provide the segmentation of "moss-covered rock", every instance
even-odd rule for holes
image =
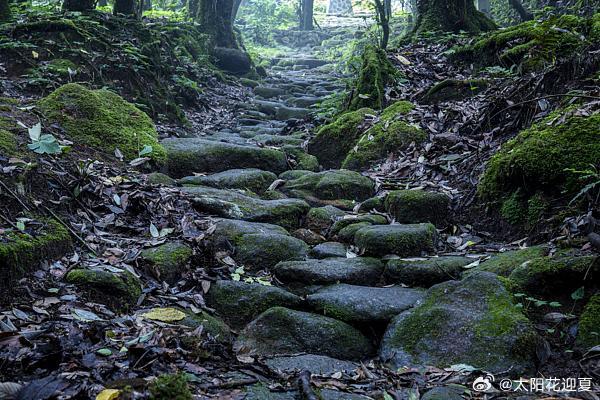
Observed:
[[[307,227],[312,230],[321,234],[325,235],[337,219],[341,218],[347,213],[338,208],[330,205],[322,207],[311,208],[307,214],[306,223]]]
[[[384,270],[383,264],[375,258],[361,257],[354,258],[329,258],[320,260],[292,261],[281,262],[275,266],[274,271],[277,278],[283,282],[288,283],[300,283],[306,285],[343,283],[363,285],[374,285],[378,283]]]
[[[299,147],[295,146],[286,145],[281,148],[286,154],[290,163],[294,169],[301,170],[306,170],[315,172],[319,171],[319,160],[313,155],[308,153],[303,149]],[[301,140],[304,142],[304,139]]]
[[[590,18],[583,18],[573,15],[561,15],[538,21],[528,21],[521,24],[493,32],[483,36],[472,44],[456,49],[453,57],[465,60],[480,66],[501,65],[509,67],[513,65],[519,65],[524,72],[538,70],[556,61],[557,57],[565,57],[575,54],[595,40],[594,19]]]
[[[253,146],[228,143],[198,138],[169,138],[161,142],[166,149],[168,158],[167,166],[170,175],[174,177],[188,176],[198,172],[219,172],[234,169],[254,168],[273,172],[278,174],[288,169],[287,161],[285,153],[278,150]]]
[[[296,179],[304,175],[311,174],[315,171],[313,171],[309,170],[298,169],[294,170],[289,170],[284,172],[279,175],[279,179],[287,180],[291,180]]]
[[[380,256],[394,254],[402,257],[413,256],[419,256],[423,254],[432,252],[435,248],[435,242],[437,234],[435,227],[430,224],[394,224],[392,225],[376,225],[364,227],[357,231],[354,238],[354,242],[357,247],[363,251],[365,255]]]
[[[330,230],[330,235],[335,236],[339,235],[344,229],[352,225],[361,223],[365,226],[372,225],[384,225],[388,223],[387,219],[383,215],[373,214],[359,214],[357,215],[348,215],[343,218],[337,219],[333,225]]]
[[[8,131],[0,128],[0,154],[7,156],[12,156],[16,154],[18,150],[18,143],[16,139],[15,135]]]
[[[446,222],[450,200],[447,195],[441,193],[429,192],[422,190],[399,190],[390,192],[386,197],[384,202],[386,211],[395,218],[396,221],[402,223],[413,223],[430,222],[436,225],[440,225]]]
[[[62,86],[49,95],[38,102],[38,106],[46,118],[51,122],[60,124],[71,140],[78,144],[88,145],[112,153],[118,148],[128,160],[137,158],[144,146],[152,146],[152,153],[148,156],[158,162],[166,161],[166,154],[163,148],[158,142],[158,136],[152,120],[142,111],[116,94],[106,89],[90,90],[78,84],[71,83]]]
[[[334,236],[339,241],[347,243],[353,243],[356,233],[361,229],[372,225],[372,223],[367,221],[363,221],[361,222],[356,222],[346,226],[337,232]]]
[[[278,355],[304,353],[323,355],[344,360],[359,360],[367,357],[373,353],[373,347],[369,340],[359,331],[346,323],[330,318],[314,314],[292,310],[281,307],[274,307],[261,314],[242,331],[234,345],[234,350],[239,353],[254,355]]]
[[[206,296],[206,300],[208,305],[213,308],[234,328],[241,328],[251,321],[254,317],[272,307],[279,306],[289,308],[296,308],[300,306],[302,302],[301,298],[280,288],[272,286],[268,286],[258,283],[248,283],[236,281],[227,281],[221,280],[212,284]]]
[[[587,349],[600,344],[600,293],[599,293],[592,296],[585,307],[579,319],[579,324],[577,338],[576,342],[578,346]]]
[[[449,2],[445,0],[429,0],[429,1],[417,4],[418,18],[412,33],[413,38],[417,39],[421,36],[425,36],[447,32],[452,32],[456,33],[461,32],[478,33],[496,29],[496,24],[482,12],[478,11],[473,3],[469,1],[455,1]]]
[[[77,65],[70,60],[66,59],[57,58],[51,60],[46,66],[47,70],[52,73],[64,77],[68,77],[72,74],[77,73]]]
[[[391,152],[401,150],[412,142],[418,143],[424,141],[427,137],[426,133],[417,126],[408,123],[402,120],[403,116],[413,109],[412,103],[405,101],[399,101],[386,108],[382,113],[380,117],[380,121],[362,135],[348,153],[342,163],[342,168],[357,170],[368,168],[372,163],[385,157]]]
[[[412,307],[423,298],[423,291],[398,286],[381,288],[343,284],[338,284],[322,288],[306,297],[308,304],[316,311],[330,317],[350,323],[371,323],[383,321],[387,322],[400,313]]]
[[[166,374],[160,376],[150,383],[149,388],[150,396],[150,400],[192,400],[193,396],[189,388],[185,375],[181,374],[176,374],[172,375]]]
[[[361,212],[370,212],[374,210],[377,211],[382,212],[385,210],[384,205],[384,199],[380,197],[372,197],[362,202],[359,207],[358,211]]]
[[[534,329],[528,320],[512,302],[510,295],[496,275],[483,272],[468,277],[461,281],[451,281],[439,284],[430,289],[422,303],[414,308],[397,316],[390,324],[384,336],[380,350],[380,356],[396,367],[423,365],[432,365],[443,367],[454,364],[467,364],[493,373],[510,371],[514,376],[534,370],[537,336]]]
[[[142,292],[140,280],[128,271],[116,272],[112,272],[96,269],[73,269],[67,274],[65,279],[69,283],[77,285],[86,295],[94,301],[105,304],[118,311],[126,311],[136,303]]]
[[[242,189],[251,191],[257,193],[264,193],[277,178],[277,175],[269,171],[265,171],[257,169],[233,169],[206,176],[190,176],[182,178],[178,182],[184,185],[195,185],[206,186],[223,189]]]
[[[574,195],[586,183],[579,180],[577,174],[572,170],[583,170],[600,160],[600,112],[588,116],[573,114],[574,110],[568,109],[551,114],[548,118],[519,133],[516,138],[505,143],[489,162],[478,186],[478,192],[483,199],[495,202],[510,202],[505,211],[508,215],[520,215],[519,210],[514,210],[515,202],[526,202],[534,195],[541,193],[551,198],[566,194]],[[539,205],[536,201],[531,210],[539,210]],[[528,215],[529,207],[521,213]]]
[[[48,221],[34,234],[29,234],[21,232],[13,232],[6,230],[0,237],[0,283],[1,281],[0,299],[5,300],[11,293],[13,283],[35,268],[43,261],[53,260],[64,256],[72,247],[72,243],[70,235],[67,229],[59,223],[54,221]]]
[[[367,46],[364,51],[362,57],[362,64],[352,97],[350,101],[350,110],[358,110],[365,107],[376,109],[383,109],[385,101],[385,87],[389,84],[393,82],[395,77],[398,73],[396,69],[387,57],[387,53],[382,49],[371,46]]]
[[[276,234],[263,233],[259,234],[250,234],[242,236],[236,243],[234,257],[236,261],[243,265],[254,268],[268,268],[272,267],[281,261],[294,260],[301,260],[306,258],[309,248],[303,241],[291,236]]]
[[[535,258],[519,265],[510,273],[509,278],[511,284],[515,286],[515,290],[521,290],[527,293],[544,296],[568,295],[578,288],[585,285],[590,285],[597,280],[600,275],[600,258],[593,256],[577,256],[565,254],[555,254],[557,255]]]
[[[321,127],[314,138],[310,140],[308,147],[308,152],[316,156],[319,161],[324,168],[339,168],[347,154],[354,146],[359,137],[362,135],[362,126],[365,125],[365,119],[368,114],[375,115],[375,111],[368,108],[365,108],[354,111],[346,112],[336,117],[332,122]]]
[[[448,101],[460,100],[471,97],[485,90],[489,86],[489,82],[487,80],[477,79],[459,80],[449,79],[436,84],[423,96],[422,101],[425,103],[436,103]]]
[[[450,280],[456,280],[461,278],[463,267],[473,262],[474,260],[466,257],[452,256],[443,256],[422,260],[409,260],[395,259],[388,261],[384,274],[386,282],[395,283],[401,283],[410,286],[427,287]]]
[[[158,172],[154,172],[149,174],[146,176],[146,181],[148,184],[157,185],[172,186],[176,184],[176,181],[172,178],[165,174]]]
[[[346,257],[348,248],[345,244],[337,242],[326,242],[319,244],[312,248],[309,254],[311,258],[319,259],[334,258],[342,258]]]
[[[141,256],[147,264],[149,271],[158,279],[166,282],[172,285],[182,278],[182,273],[188,265],[193,254],[192,248],[181,242],[169,242],[161,245],[157,247],[143,250]]]
[[[290,196],[301,198],[313,205],[325,205],[332,202],[339,206],[344,205],[338,200],[361,201],[371,197],[374,193],[374,183],[371,179],[353,171],[343,170],[330,170],[319,173],[307,174],[296,179],[287,181],[280,190]]]
[[[547,254],[548,249],[543,246],[535,246],[523,249],[507,251],[493,256],[479,265],[469,270],[465,271],[465,276],[477,272],[491,272],[503,277],[508,277],[512,272],[515,269],[524,263],[528,262],[533,259],[541,257]]]
[[[233,190],[218,189],[207,187],[186,187],[181,190],[190,195],[195,208],[201,211],[226,218],[247,220],[245,221],[273,223],[289,229],[299,227],[303,218],[311,207],[304,200],[296,199],[264,200]]]

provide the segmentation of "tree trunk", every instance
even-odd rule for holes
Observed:
[[[413,33],[417,35],[426,32],[444,31],[445,32],[455,32],[464,31],[474,33],[496,29],[494,22],[476,9],[473,0],[417,0],[417,5],[418,19]]]
[[[113,10],[113,14],[117,15],[118,14],[122,14],[128,16],[135,16],[138,10],[137,9],[136,0],[115,0]]]
[[[10,19],[11,17],[11,11],[10,7],[9,2],[8,0],[0,0],[0,21],[6,21]]]
[[[352,2],[351,0],[329,0],[327,10],[327,14],[340,15],[352,15],[353,11]]]
[[[236,18],[239,11],[239,9],[242,3],[242,0],[234,0],[232,15],[232,23],[234,23]]]
[[[392,0],[384,0],[384,4],[386,13],[388,19],[388,21],[392,14]]]
[[[239,47],[233,29],[232,19],[234,0],[190,0],[188,8],[192,11],[191,15],[200,25],[202,31],[210,36],[214,40],[214,44],[219,47],[232,48],[238,49]],[[194,7],[196,8],[196,12],[193,12]]]
[[[533,19],[533,15],[528,11],[525,8],[520,0],[509,0],[509,4],[516,10],[520,17],[522,21],[529,21]]]
[[[94,10],[96,6],[96,0],[64,0],[62,7],[63,11],[75,11],[79,12],[88,11]]]
[[[301,18],[300,29],[309,31],[314,29],[313,24],[314,0],[302,0],[302,13]]]
[[[386,4],[380,0],[375,0],[375,4],[378,15],[378,20],[383,32],[381,39],[380,46],[382,49],[386,49],[389,41],[390,30],[389,23],[389,18],[390,14],[386,8]]]
[[[490,0],[478,0],[478,10],[483,13],[489,16],[490,14],[491,7],[490,4]]]

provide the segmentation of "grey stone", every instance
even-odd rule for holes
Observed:
[[[429,192],[422,190],[399,190],[390,192],[386,197],[384,202],[386,211],[395,218],[396,222],[410,224],[414,223],[429,222],[438,225],[444,224],[447,221],[450,198],[442,193]]]
[[[450,280],[456,280],[461,278],[463,267],[475,261],[473,259],[465,257],[451,256],[443,256],[421,260],[409,260],[395,259],[391,260],[387,263],[384,276],[387,282],[396,283],[402,283],[411,286],[429,287],[435,284]]]
[[[321,375],[330,375],[339,372],[352,372],[358,368],[358,364],[348,361],[344,361],[321,355],[305,354],[306,355],[284,356],[273,357],[265,360],[265,364],[273,370],[282,372],[291,373],[305,370],[309,370],[312,374]]]
[[[326,242],[318,245],[312,248],[309,254],[312,258],[320,259],[331,258],[342,258],[346,257],[347,251],[347,247],[345,244],[337,242]]]
[[[181,279],[182,275],[191,259],[193,252],[191,248],[182,242],[168,242],[153,248],[146,249],[141,252],[141,256],[145,263],[148,269],[156,279],[164,281],[172,285]]]
[[[206,176],[190,176],[180,179],[179,183],[183,185],[197,185],[206,186],[223,189],[242,189],[249,190],[256,193],[262,193],[267,190],[272,183],[277,179],[277,175],[271,172],[257,169],[233,169]]]
[[[362,228],[356,232],[354,241],[356,246],[363,250],[365,255],[371,255],[382,256],[390,254],[394,254],[401,257],[414,256],[419,256],[423,253],[433,252],[435,245],[436,231],[434,226],[430,224],[393,224],[391,225],[375,225]]]
[[[331,258],[320,260],[290,261],[282,262],[275,266],[275,275],[283,282],[311,284],[331,284],[340,282],[342,283],[372,285],[377,283],[380,279],[383,272],[383,265],[379,260],[372,258],[357,257],[355,258]]]
[[[399,286],[382,288],[376,287],[357,286],[344,284],[340,284],[325,287],[307,297],[308,304],[315,310],[328,316],[350,323],[369,323],[381,321],[388,321],[402,312],[412,307],[423,298],[424,292],[420,290],[400,287]]]

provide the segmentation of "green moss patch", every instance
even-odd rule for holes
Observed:
[[[480,66],[501,65],[507,66],[518,65],[525,71],[532,71],[541,69],[555,62],[556,58],[577,54],[580,50],[594,41],[597,34],[596,26],[598,17],[590,18],[581,18],[574,15],[564,15],[550,18],[543,21],[530,21],[485,35],[470,45],[456,49],[454,57],[462,59]]]
[[[116,94],[106,89],[90,90],[78,84],[65,84],[46,97],[40,100],[38,105],[48,120],[53,123],[59,123],[65,130],[67,134],[75,143],[87,145],[113,153],[117,147],[129,161],[138,157],[140,151],[146,146],[152,146],[153,152],[149,155],[154,161],[161,162],[166,159],[166,152],[158,142],[158,136],[153,122],[145,113]]]
[[[448,208],[451,200],[445,195],[441,193],[429,192],[422,190],[400,190],[390,192],[386,197],[384,202],[386,211],[392,215],[399,223],[411,223],[430,222],[436,224],[440,224],[444,223],[448,215]]]
[[[350,102],[350,110],[358,110],[365,107],[377,109],[383,109],[385,101],[385,86],[393,82],[398,72],[388,59],[385,50],[369,46],[365,48],[362,58],[362,64],[357,81],[355,84],[355,92]]]
[[[123,271],[119,273],[110,272],[102,270],[82,269],[74,269],[67,274],[66,281],[76,285],[85,292],[88,297],[95,301],[106,304],[116,310],[125,311],[130,307],[135,304],[141,294],[141,283],[134,275],[127,271]]]
[[[10,156],[14,155],[17,151],[17,147],[18,143],[15,137],[11,132],[1,129],[0,130],[0,153],[6,156]]]
[[[430,103],[435,103],[454,100],[459,100],[474,96],[487,88],[489,84],[488,81],[479,79],[463,80],[456,80],[448,79],[434,85],[423,97],[423,102]]]
[[[151,383],[149,387],[150,395],[150,400],[192,400],[193,396],[189,388],[185,375],[181,374],[176,374],[172,375],[166,374],[160,376]]]
[[[577,337],[577,343],[578,345],[587,349],[600,344],[600,294],[596,294],[591,297],[584,309],[579,321],[579,329]]]
[[[166,243],[154,248],[144,250],[141,254],[142,258],[146,261],[150,270],[156,278],[172,284],[176,283],[180,279],[192,256],[193,252],[191,248],[183,243],[179,242]]]
[[[542,246],[535,246],[520,250],[507,251],[494,256],[472,269],[465,272],[466,276],[475,272],[491,272],[504,277],[508,277],[512,271],[524,263],[531,261],[533,259],[547,255],[547,249]]]
[[[554,113],[530,128],[520,132],[516,138],[505,143],[489,162],[478,186],[479,195],[485,200],[494,202],[502,206],[502,213],[509,221],[514,222],[526,219],[535,220],[544,208],[545,197],[552,199],[565,194],[573,197],[585,184],[573,170],[585,170],[600,160],[600,112],[587,116],[574,114],[573,110],[562,110]],[[530,201],[535,194],[539,197]]]

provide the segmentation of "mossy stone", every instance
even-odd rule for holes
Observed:
[[[348,249],[347,245],[337,242],[325,242],[315,246],[311,249],[309,254],[311,258],[319,259],[334,258],[342,258],[346,257]]]
[[[154,248],[146,249],[141,252],[141,256],[148,265],[148,268],[157,279],[164,281],[172,285],[182,278],[182,273],[188,265],[193,254],[192,248],[181,242],[169,242]]]
[[[268,286],[258,283],[248,283],[236,281],[230,281],[220,280],[213,283],[205,297],[208,305],[216,310],[227,323],[234,328],[241,328],[251,321],[254,317],[272,307],[276,306],[280,306],[288,308],[298,308],[303,303],[301,298],[280,288],[272,286]]]
[[[355,94],[350,100],[350,110],[357,110],[366,107],[377,109],[383,109],[385,101],[385,87],[389,84],[393,82],[398,73],[396,69],[387,57],[387,53],[382,49],[369,45],[364,50],[362,57],[362,64],[355,85]]]
[[[584,184],[572,170],[584,170],[600,158],[600,113],[589,115],[571,115],[569,110],[563,110],[551,114],[548,118],[519,133],[516,138],[505,143],[489,162],[478,186],[478,192],[483,199],[496,202],[502,202],[519,190],[525,200],[539,192],[547,194],[551,198],[556,197],[557,193],[574,195]],[[560,118],[564,118],[564,122],[555,122]]]
[[[356,215],[349,215],[343,218],[336,220],[331,228],[330,233],[333,236],[337,235],[345,228],[351,225],[359,223],[366,223],[370,225],[384,225],[388,223],[387,219],[383,215],[373,214],[360,214]]]
[[[347,213],[338,208],[330,205],[327,206],[311,208],[307,214],[306,223],[308,228],[322,234],[326,234],[336,220],[343,217]]]
[[[511,296],[496,275],[486,272],[471,275],[461,281],[449,281],[436,285],[429,289],[426,296],[420,305],[395,317],[385,333],[380,350],[380,357],[396,367],[406,366],[433,365],[441,368],[454,364],[467,364],[493,373],[509,371],[514,375],[529,373],[535,369],[537,335],[531,323],[512,302]]]
[[[239,353],[254,355],[279,355],[303,353],[323,355],[344,360],[361,360],[372,354],[373,347],[370,341],[359,331],[346,323],[330,318],[305,312],[292,310],[281,307],[274,307],[261,314],[242,331],[234,345],[234,350]]]
[[[221,219],[221,220],[216,221],[214,231],[210,237],[211,244],[217,249],[222,249],[231,248],[231,246],[236,244],[244,235],[251,234],[258,234],[267,233],[284,235],[289,235],[288,231],[282,227],[277,225],[244,221],[240,220]]]
[[[257,193],[264,193],[277,178],[273,172],[253,169],[234,169],[221,172],[206,176],[190,176],[177,180],[181,185],[195,185],[206,186],[223,189],[242,189],[251,191]]]
[[[289,261],[281,262],[275,266],[274,271],[275,275],[280,281],[291,284],[300,283],[304,285],[318,285],[325,284],[344,283],[362,285],[374,285],[378,283],[382,275],[384,268],[383,264],[378,260],[374,258],[364,257],[357,257],[353,258],[329,258],[318,260],[311,259],[303,261]]]
[[[166,154],[164,148],[158,143],[158,136],[153,122],[145,113],[132,104],[127,102],[120,96],[106,89],[91,90],[73,82],[60,87],[49,95],[38,102],[38,106],[49,122],[60,124],[71,140],[78,144],[83,144],[107,151],[112,155],[117,147],[128,160],[137,158],[141,150],[147,145],[153,149],[149,156],[156,162],[162,162],[166,160]]]
[[[508,277],[514,269],[526,262],[528,262],[533,259],[541,257],[547,254],[548,250],[545,246],[535,246],[523,249],[506,251],[493,256],[472,269],[465,271],[465,276],[475,272],[491,272],[504,277]]]
[[[339,168],[347,154],[354,146],[359,137],[362,135],[361,125],[365,122],[365,119],[368,114],[375,115],[375,111],[368,108],[348,112],[338,115],[332,122],[321,127],[314,138],[310,140],[308,147],[308,153],[316,156],[320,163],[325,168]]]
[[[50,72],[63,77],[69,77],[71,74],[70,70],[76,73],[77,71],[77,65],[70,60],[66,59],[53,59],[47,64],[46,69]]]
[[[235,248],[234,259],[241,264],[255,269],[270,268],[282,261],[295,260],[302,260],[306,258],[309,249],[307,244],[296,238],[286,235],[267,233],[259,234],[248,234],[241,237],[236,243]]]
[[[336,239],[346,243],[353,243],[356,232],[365,227],[372,225],[371,222],[364,221],[360,222],[356,222],[346,226],[340,230],[334,235]]]
[[[231,328],[221,319],[211,315],[205,311],[195,314],[190,311],[184,310],[180,310],[186,314],[185,318],[177,323],[184,326],[195,329],[202,326],[202,334],[207,335],[212,339],[221,344],[230,344],[233,338]],[[187,341],[186,345],[191,346],[194,339],[196,340],[200,338],[193,338]]]
[[[591,283],[598,279],[600,275],[600,258],[593,256],[579,256],[563,254],[556,254],[558,255],[535,258],[518,266],[512,271],[508,277],[511,283],[526,293],[537,295],[555,296],[561,294],[569,294],[579,287],[583,286],[587,283]]]
[[[307,171],[306,170],[315,172],[319,171],[319,161],[316,156],[309,154],[303,149],[297,146],[285,145],[281,148],[286,154],[290,163],[292,164],[294,169]],[[301,139],[301,143],[303,143],[305,139]]]
[[[233,169],[239,169],[254,168],[278,174],[288,169],[286,154],[278,150],[253,146],[228,143],[198,138],[169,138],[161,142],[167,152],[167,167],[170,175],[174,177],[181,177],[203,172],[215,173]]]
[[[35,236],[30,235],[25,233],[5,231],[2,242],[0,242],[0,279],[2,290],[0,290],[0,299],[5,300],[11,295],[13,283],[35,268],[43,261],[58,259],[63,256],[72,249],[72,244],[71,237],[67,229],[60,223],[51,220],[49,221],[42,221],[44,225]]]
[[[466,257],[452,256],[443,256],[422,260],[410,260],[394,259],[387,262],[384,276],[387,282],[392,283],[401,283],[410,286],[427,287],[450,280],[455,280],[460,279],[463,271],[463,267],[473,262],[475,260]]]
[[[296,179],[287,181],[281,188],[281,191],[291,196],[301,198],[314,205],[323,205],[329,201],[336,201],[341,199],[359,201],[365,200],[374,194],[374,184],[371,179],[353,171],[343,170],[331,170],[318,173],[304,175]]]
[[[384,200],[380,197],[372,197],[362,202],[358,210],[360,212],[370,212],[374,210],[377,211],[382,212],[385,210],[384,205]]]
[[[67,274],[65,279],[68,283],[75,284],[89,296],[93,300],[107,305],[119,311],[126,311],[136,303],[142,292],[140,280],[128,271],[123,271],[118,273],[101,270],[85,269],[73,269]]]
[[[395,224],[391,225],[376,225],[364,227],[357,231],[354,238],[354,242],[357,247],[363,251],[365,255],[374,256],[382,256],[392,254],[402,257],[417,256],[434,251],[437,233],[435,227],[430,224]]]
[[[287,180],[291,180],[296,179],[305,175],[308,175],[314,173],[314,171],[299,169],[295,169],[297,170],[292,170],[286,171],[282,173],[279,175],[279,179]]]
[[[593,347],[600,344],[600,294],[595,294],[590,299],[586,305],[579,319],[578,333],[576,341],[577,345],[586,349]]]
[[[146,180],[148,184],[156,185],[173,186],[176,184],[176,181],[172,178],[165,174],[158,172],[155,172],[151,173],[146,176]]]
[[[389,193],[386,197],[384,202],[386,211],[399,223],[413,223],[430,222],[436,225],[440,225],[446,222],[448,215],[448,211],[450,200],[445,194],[420,190],[397,190]]]

